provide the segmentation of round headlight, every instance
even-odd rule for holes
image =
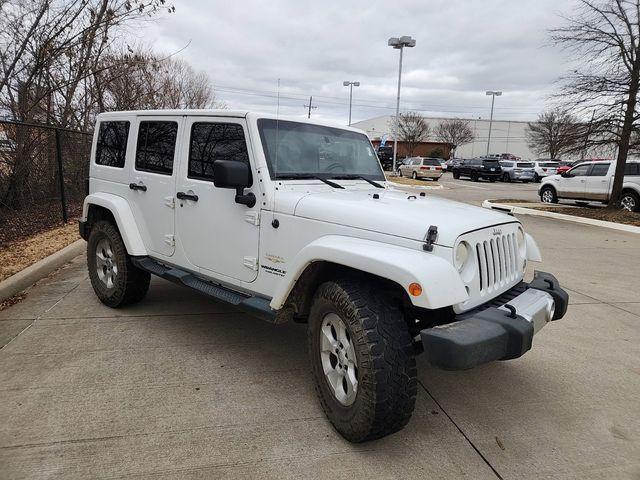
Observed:
[[[462,271],[469,257],[469,248],[466,242],[460,242],[456,248],[455,253],[455,257],[454,259],[455,265],[459,271]]]

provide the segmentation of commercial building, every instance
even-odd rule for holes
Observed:
[[[491,131],[490,154],[510,153],[524,159],[534,159],[538,157],[527,145],[525,130],[528,122],[522,121],[493,120]],[[485,155],[487,150],[487,143],[489,131],[489,120],[483,119],[467,119],[470,127],[474,133],[474,142],[457,147],[454,155],[459,158],[470,158]],[[393,144],[392,127],[395,117],[391,114],[353,123],[352,126],[364,130],[375,145],[384,135],[388,137],[387,144]],[[440,122],[447,120],[446,118],[436,117],[425,117],[433,133]],[[432,135],[425,143],[433,144],[440,141]],[[398,152],[400,156],[402,151],[398,147]]]

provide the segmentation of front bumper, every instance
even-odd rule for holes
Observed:
[[[568,304],[568,294],[561,288],[556,278],[548,273],[536,271],[532,283],[522,282],[498,297],[468,312],[458,315],[455,322],[422,330],[420,334],[425,352],[430,363],[435,366],[447,370],[464,370],[496,360],[506,360],[520,357],[531,348],[534,335],[550,321],[562,318],[566,312]]]

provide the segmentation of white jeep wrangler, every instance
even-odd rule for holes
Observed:
[[[91,154],[89,193],[85,200],[79,233],[88,241],[87,262],[92,285],[101,302],[115,309],[140,300],[147,294],[151,273],[278,324],[289,320],[307,322],[311,364],[321,405],[337,431],[350,441],[360,442],[396,432],[409,422],[415,403],[417,385],[415,355],[423,351],[432,365],[451,370],[471,368],[486,362],[518,358],[531,348],[533,337],[547,322],[563,318],[569,297],[552,275],[537,271],[532,282],[523,282],[526,261],[540,261],[539,249],[515,218],[502,213],[436,198],[429,194],[395,189],[387,181],[367,135],[356,129],[236,111],[137,111],[99,114]]]

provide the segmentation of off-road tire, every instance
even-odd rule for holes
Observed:
[[[150,274],[137,268],[133,265],[117,228],[109,221],[98,221],[91,229],[87,245],[87,262],[90,280],[95,293],[101,302],[110,307],[115,308],[121,307],[135,303],[143,299],[149,288]],[[96,257],[98,243],[103,239],[107,239],[111,246],[114,260],[118,272],[114,279],[112,288],[108,288],[98,276]]]
[[[454,179],[458,179],[460,178],[460,174],[457,172],[452,172],[452,175]]]
[[[414,345],[400,308],[383,295],[374,282],[346,279],[323,283],[315,294],[309,318],[309,349],[316,390],[325,414],[338,432],[346,439],[352,442],[362,442],[382,437],[401,430],[409,421],[414,408],[417,389],[417,374]],[[358,368],[358,387],[355,399],[351,405],[345,406],[338,401],[330,386],[322,366],[320,340],[321,330],[325,317],[331,313],[337,314],[345,325],[355,349]]]
[[[558,199],[557,194],[554,188],[550,186],[543,186],[540,191],[540,196],[541,202],[546,203],[558,203]]]

